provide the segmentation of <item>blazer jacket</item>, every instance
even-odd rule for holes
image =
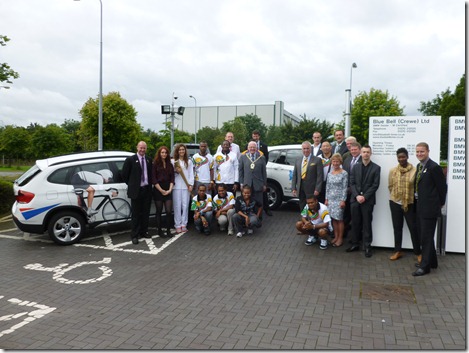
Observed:
[[[252,160],[247,156],[250,154],[244,151],[239,159],[239,183],[244,185],[248,185],[253,187],[253,191],[258,192],[262,192],[264,186],[267,186],[266,161],[265,156],[261,155],[257,152],[255,158],[254,169],[251,169]],[[256,158],[261,157],[258,159]]]
[[[341,145],[339,151],[337,153],[340,153],[342,155],[348,151],[348,149],[345,140],[344,140]],[[332,154],[336,153],[335,151],[335,150],[337,143],[335,140],[331,145],[332,149]]]
[[[415,178],[415,191],[418,187],[418,191],[417,209],[420,215],[424,218],[437,218],[441,213],[441,207],[445,204],[447,191],[447,187],[446,180],[441,167],[437,163],[430,159],[429,159],[421,173],[419,180],[417,181],[419,168],[421,163],[418,164],[416,168],[417,170]]]
[[[348,175],[348,186],[350,186],[350,182],[351,174],[350,170],[351,168],[351,163],[353,159],[353,156],[349,154],[343,161],[342,166],[345,171],[347,171]],[[359,155],[356,163],[355,166],[358,164],[361,164],[362,160],[361,155]]]
[[[305,179],[304,180],[301,178],[302,170],[303,156],[297,158],[294,168],[292,178],[292,190],[296,190],[299,191],[302,184],[306,194],[313,194],[315,190],[320,193],[323,188],[324,175],[323,168],[322,159],[311,154],[307,167]]]
[[[129,198],[134,199],[138,197],[139,193],[140,186],[142,174],[141,164],[138,158],[142,158],[137,154],[133,154],[135,155],[130,156],[125,160],[122,171],[122,177],[125,183],[128,185],[127,194]],[[152,186],[152,160],[145,154],[145,163],[147,168],[148,184]]]
[[[368,168],[367,174],[364,180],[362,180],[363,164],[362,162],[357,162],[352,170],[350,179],[351,195],[350,203],[357,202],[355,198],[359,195],[364,195],[366,202],[370,202],[374,205],[376,203],[376,199],[375,195],[380,183],[380,177],[381,167],[374,162],[370,161]]]

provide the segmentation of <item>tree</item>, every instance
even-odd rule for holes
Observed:
[[[0,63],[0,82],[5,82],[10,84],[12,83],[11,79],[15,79],[19,78],[19,74],[15,71],[6,63]],[[3,35],[0,35],[0,46],[6,46],[7,42],[11,41],[10,40],[9,38]]]
[[[17,160],[17,165],[19,165],[19,159],[24,157],[26,154],[28,146],[32,145],[30,144],[30,135],[27,130],[23,127],[18,127],[11,125],[7,125],[2,131],[0,137],[0,149],[5,155],[9,161],[7,166],[11,167],[13,158]]]
[[[142,129],[136,118],[137,113],[133,106],[128,103],[118,92],[111,92],[103,97],[103,149],[108,150],[119,150],[134,151],[137,143],[142,134]],[[99,103],[98,98],[95,99],[89,98],[80,111],[82,119],[79,131],[80,143],[84,151],[96,150],[98,145],[98,121]]]
[[[437,95],[433,100],[426,102],[421,101],[419,111],[425,116],[441,116],[441,134],[440,159],[446,159],[448,155],[448,149],[449,117],[454,116],[465,116],[465,105],[466,101],[465,88],[465,73],[464,73],[455,89],[454,93],[451,92],[449,88]]]
[[[235,116],[235,120],[238,119],[243,122],[246,128],[247,132],[246,136],[244,136],[244,138],[248,143],[252,138],[252,132],[257,129],[260,133],[261,139],[266,141],[267,144],[266,136],[267,138],[267,127],[262,121],[256,114],[245,114],[247,115],[236,117]],[[236,139],[238,140],[238,136],[235,135]],[[240,139],[242,137],[240,136],[239,136]]]
[[[206,126],[198,131],[198,136],[200,141],[206,141],[212,155],[216,153],[217,148],[220,144],[222,139],[224,139],[224,136],[218,128],[213,128]]]
[[[73,144],[72,144],[69,136],[64,129],[55,124],[50,124],[44,127],[40,126],[35,128],[35,130],[31,137],[31,154],[36,160],[73,152]]]
[[[403,116],[403,108],[400,107],[399,102],[396,97],[390,97],[388,91],[384,91],[372,88],[369,93],[362,91],[354,98],[354,100],[351,112],[351,135],[355,137],[359,143],[363,144],[368,143],[369,133],[369,118],[373,116]]]
[[[62,125],[61,126],[61,127],[69,137],[73,152],[80,152],[83,150],[79,142],[79,134],[78,134],[80,127],[80,121],[71,119],[66,119]]]

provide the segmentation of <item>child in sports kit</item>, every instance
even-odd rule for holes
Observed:
[[[320,238],[320,249],[327,249],[328,242],[327,235],[331,234],[333,230],[331,223],[331,218],[327,206],[319,202],[314,196],[306,200],[307,203],[301,213],[302,220],[297,222],[296,223],[296,229],[302,234],[308,234],[309,236],[304,245],[312,245],[318,241],[318,235]]]
[[[211,232],[210,228],[212,217],[212,201],[211,196],[206,194],[206,187],[204,184],[200,184],[198,188],[198,194],[193,197],[191,205],[191,210],[194,211],[194,224],[196,229],[200,232],[210,236]]]
[[[213,198],[212,204],[213,206],[214,215],[222,232],[226,231],[228,225],[228,235],[234,235],[234,230],[232,222],[232,217],[235,212],[235,198],[233,194],[227,190],[225,184],[221,183],[217,185],[217,194]]]

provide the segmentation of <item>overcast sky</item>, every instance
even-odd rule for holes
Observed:
[[[345,90],[349,87],[352,62],[358,64],[352,75],[352,96],[372,88],[386,90],[400,101],[406,115],[422,115],[417,111],[421,101],[428,101],[449,87],[452,92],[465,70],[465,2],[461,0],[326,0],[103,0],[103,95],[116,90],[138,111],[137,120],[145,129],[162,130],[164,118],[160,112],[160,105],[171,104],[173,91],[178,96],[177,105],[195,106],[190,94],[196,97],[198,106],[249,104],[273,104],[278,100],[284,102],[286,110],[296,115],[305,114],[311,118],[340,122],[345,108]],[[80,120],[79,111],[88,98],[99,96],[99,60],[100,4],[98,0],[0,0],[0,33],[12,39],[5,47],[0,47],[0,62],[7,62],[20,76],[9,89],[0,89],[0,124],[23,126],[36,123],[44,126],[50,123],[62,124],[67,119]]]

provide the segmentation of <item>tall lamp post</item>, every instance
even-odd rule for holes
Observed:
[[[98,124],[98,150],[103,150],[103,118],[102,97],[102,84],[103,78],[102,80],[103,74],[103,43],[102,39],[103,27],[103,11],[102,0],[99,0],[100,4],[100,62],[99,85],[99,101]],[[79,0],[73,0],[76,1],[81,1]]]
[[[172,102],[171,106],[167,105],[162,105],[161,108],[161,113],[164,114],[170,114],[171,121],[170,136],[171,140],[171,144],[170,148],[171,150],[174,145],[174,125],[175,113],[182,116],[184,113],[185,108],[181,106],[178,108],[177,113],[174,108],[174,104],[175,100],[177,100],[178,97],[174,95],[173,91]]]
[[[195,97],[191,95],[189,97],[193,99],[194,99],[195,105],[195,143],[197,143],[197,101]],[[200,129],[200,126],[199,127]]]
[[[357,64],[353,63],[350,70],[350,84],[349,89],[346,89],[346,96],[345,117],[345,136],[350,136],[351,132],[351,107],[352,103],[351,99],[352,81],[352,72],[353,68],[357,68]]]

